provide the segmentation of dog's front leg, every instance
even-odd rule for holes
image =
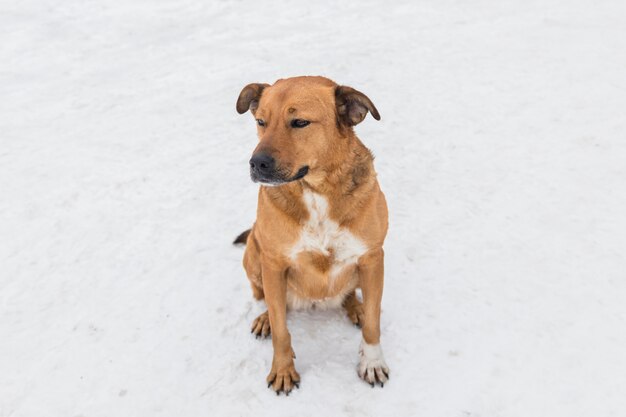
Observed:
[[[268,263],[263,263],[262,267],[263,283],[263,289],[265,293],[265,299],[268,309],[274,354],[271,371],[267,377],[268,387],[272,387],[277,394],[283,391],[288,395],[294,386],[299,387],[300,375],[295,371],[294,360],[295,356],[291,344],[291,340],[286,321],[286,295],[287,287],[285,269]]]
[[[359,259],[359,276],[363,297],[364,321],[362,328],[362,339],[359,351],[360,359],[358,367],[358,375],[373,386],[378,381],[382,387],[388,379],[389,369],[385,362],[380,344],[380,315],[384,276],[384,252],[381,248],[374,251],[370,251]]]

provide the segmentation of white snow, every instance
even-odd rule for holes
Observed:
[[[0,4],[0,417],[245,416],[398,416],[521,417],[624,416],[626,405],[626,6],[623,1],[373,1],[311,2],[2,0]],[[392,376],[384,388],[371,389],[356,373],[360,335],[341,311],[294,312],[288,319],[302,385],[289,398],[273,395],[264,382],[271,365],[271,342],[255,340],[248,326],[266,307],[253,299],[241,263],[242,251],[230,242],[254,220],[257,186],[248,177],[247,161],[256,143],[254,121],[235,112],[236,96],[245,84],[304,74],[323,75],[367,93],[381,113],[381,123],[369,116],[356,130],[377,156],[376,167],[390,207],[381,341]]]

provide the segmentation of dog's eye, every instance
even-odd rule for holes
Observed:
[[[265,121],[261,119],[256,119],[258,125],[262,127],[266,126],[265,125]]]
[[[300,119],[295,119],[291,121],[291,127],[296,128],[302,128],[308,126],[310,123],[311,122],[306,120]]]

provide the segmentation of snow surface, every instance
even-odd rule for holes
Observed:
[[[193,416],[442,416],[606,417],[626,414],[626,3],[619,1],[379,1],[306,2],[180,1],[0,0],[0,417]],[[372,389],[356,377],[360,336],[341,311],[294,313],[288,319],[303,385],[288,398],[273,395],[264,382],[271,363],[271,342],[254,340],[248,326],[265,305],[253,301],[241,264],[242,250],[229,243],[254,220],[257,188],[248,178],[247,161],[256,141],[253,120],[235,112],[235,99],[244,84],[303,74],[324,75],[369,94],[382,114],[381,123],[368,117],[356,131],[377,156],[376,167],[390,206],[391,227],[386,243],[386,279],[382,320],[382,344],[392,377],[383,389]]]

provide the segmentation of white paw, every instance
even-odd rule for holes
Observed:
[[[389,378],[389,368],[385,362],[380,344],[371,345],[362,340],[359,350],[359,355],[360,359],[357,371],[360,378],[369,383],[373,388],[376,383],[379,383],[382,388],[385,382],[387,382]]]

